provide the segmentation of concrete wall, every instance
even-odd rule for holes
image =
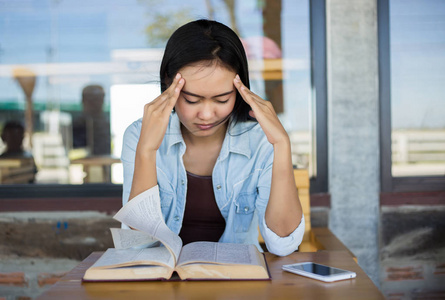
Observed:
[[[329,227],[357,257],[359,264],[371,278],[375,284],[379,286],[378,247],[379,200],[379,122],[378,69],[377,5],[376,0],[326,0],[327,28],[328,129],[328,169],[329,191],[331,195],[331,208],[329,220]]]

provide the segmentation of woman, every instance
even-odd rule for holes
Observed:
[[[241,41],[231,29],[217,21],[199,20],[187,24],[176,30],[168,41],[160,69],[161,95],[145,106],[143,118],[133,123],[125,132],[122,158],[124,169],[123,203],[154,186],[159,186],[163,216],[169,228],[180,236],[185,244],[199,240],[254,244],[259,248],[257,229],[259,225],[268,250],[276,255],[286,255],[296,250],[301,242],[304,231],[304,220],[293,175],[290,141],[270,103],[250,91],[247,60]]]

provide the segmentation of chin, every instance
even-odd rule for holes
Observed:
[[[211,130],[198,130],[192,133],[194,134],[192,135],[205,137],[207,136],[210,136],[216,133],[218,131],[214,129],[216,128],[212,128]]]

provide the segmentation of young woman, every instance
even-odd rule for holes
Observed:
[[[199,20],[187,24],[176,30],[168,41],[160,69],[161,95],[145,105],[143,118],[133,123],[125,132],[122,158],[124,169],[123,203],[154,186],[159,185],[162,213],[168,227],[180,236],[185,244],[194,241],[217,241],[231,243],[255,244],[259,248],[257,228],[258,224],[269,252],[279,255],[286,255],[296,250],[301,242],[304,231],[304,218],[294,181],[289,137],[277,117],[271,104],[250,91],[247,60],[241,41],[231,29],[217,21]]]

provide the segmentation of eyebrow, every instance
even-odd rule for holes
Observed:
[[[204,98],[206,97],[202,96],[183,90],[181,92],[187,95],[199,98]],[[212,98],[216,98],[228,95],[234,92],[234,90],[233,90],[220,94],[210,97]]]

